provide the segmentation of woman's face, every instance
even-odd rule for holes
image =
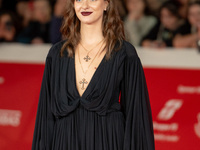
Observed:
[[[194,5],[190,6],[188,13],[188,19],[191,25],[197,27],[199,24],[200,26],[200,6],[198,5]]]
[[[0,41],[12,41],[14,38],[16,30],[13,24],[12,25],[12,20],[10,16],[11,15],[5,14],[1,16],[0,17]]]
[[[74,2],[74,6],[76,14],[79,19],[81,23],[86,24],[102,23],[104,9],[105,11],[108,5],[108,1],[102,0],[75,0]]]
[[[138,11],[142,13],[143,11],[144,13],[145,5],[145,4],[143,0],[127,0],[126,5],[129,12],[136,11]]]
[[[161,12],[160,19],[164,27],[170,30],[174,30],[174,26],[175,28],[178,20],[178,18],[171,13],[168,9],[164,8],[161,10]]]
[[[43,0],[41,1],[38,0],[34,2],[34,12],[33,14],[35,19],[40,22],[42,23],[46,23],[46,22],[50,21],[51,15],[51,8],[48,1],[47,0]]]

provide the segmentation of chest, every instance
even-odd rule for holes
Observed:
[[[84,52],[84,51],[79,49],[79,50],[80,51],[76,50],[75,55],[75,77],[76,87],[78,92],[81,97],[85,91],[90,83],[92,79],[96,74],[96,72],[102,64],[105,57],[106,52],[104,51],[100,53],[99,51],[91,53]]]
[[[103,95],[108,92],[110,97],[114,91],[118,91],[119,87],[124,75],[124,66],[124,56],[115,54],[112,55],[111,59],[106,60],[105,53],[100,56],[98,60],[94,61],[90,66],[87,74],[86,75],[83,73],[81,65],[79,63],[79,59],[77,54],[72,57],[65,57],[56,59],[52,61],[52,65],[51,90],[54,95],[58,99],[63,99],[58,101],[65,104],[67,99],[73,100],[81,98],[85,99],[86,98],[92,100],[92,98],[96,98]],[[84,61],[84,57],[82,57],[82,62]],[[71,104],[71,100],[69,103]]]

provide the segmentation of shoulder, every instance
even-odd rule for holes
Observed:
[[[135,64],[140,64],[140,59],[138,55],[135,47],[129,42],[124,40],[123,43],[121,51],[122,55],[120,55],[124,57],[122,57],[122,61],[125,65],[126,67],[127,65],[131,67],[131,68],[134,67]]]
[[[148,25],[149,26],[152,28],[154,26],[158,23],[158,21],[156,17],[152,16],[146,16],[146,22]]]
[[[146,21],[149,21],[155,23],[157,22],[157,18],[153,16],[149,15],[147,15],[143,17]]]
[[[125,40],[123,42],[122,49],[123,49],[127,59],[128,58],[138,57],[138,55],[135,47],[129,42]]]
[[[57,56],[60,52],[63,45],[66,41],[67,40],[64,40],[60,41],[53,45],[52,46],[49,50],[48,55],[47,53],[47,57],[53,57]]]

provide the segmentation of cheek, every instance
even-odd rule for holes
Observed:
[[[196,20],[198,20],[199,22],[200,18],[200,12],[199,10],[196,14],[196,18],[195,16]]]
[[[165,14],[161,16],[161,20],[163,24],[168,25],[173,24],[177,21],[176,17],[172,16],[168,14]]]
[[[173,17],[170,18],[169,21],[171,24],[175,24],[178,20],[177,18],[173,16]]]
[[[162,15],[160,19],[163,24],[165,24],[167,21],[168,20],[166,16]]]
[[[169,26],[168,25],[168,22],[165,20],[163,20],[162,23],[164,26],[165,27]]]
[[[104,9],[104,5],[103,4],[95,5],[96,4],[92,5],[91,3],[90,7],[92,10],[97,11],[103,11]]]
[[[75,13],[77,11],[77,7],[76,3],[74,3],[74,7]]]
[[[74,10],[76,15],[78,16],[78,13],[80,9],[77,5],[74,5]]]
[[[144,11],[145,7],[144,3],[140,2],[138,5],[139,10]]]
[[[80,9],[81,6],[82,5],[75,2],[74,3],[74,10],[77,11]]]
[[[163,25],[168,28],[169,27],[173,24],[172,18],[171,20],[169,17],[163,17],[162,21],[161,19]]]
[[[131,2],[129,2],[128,1],[127,6],[128,11],[132,11],[135,7],[135,4]]]

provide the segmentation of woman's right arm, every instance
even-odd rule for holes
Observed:
[[[177,48],[186,48],[191,47],[189,48],[193,47],[196,47],[197,35],[198,34],[193,34],[183,35],[177,34],[179,35],[176,35],[173,41],[173,46]]]
[[[42,83],[41,87],[39,100],[36,119],[35,125],[34,134],[32,145],[32,150],[50,150],[51,148],[53,134],[54,122],[54,116],[51,111],[50,109],[51,99],[51,86],[50,82],[51,76],[51,70],[52,58],[48,56],[47,56],[45,64],[45,68],[44,70]]]

